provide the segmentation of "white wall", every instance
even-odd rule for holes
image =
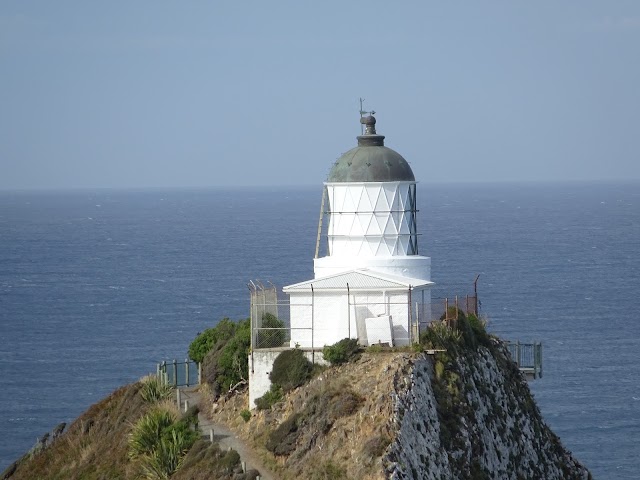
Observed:
[[[291,347],[312,348],[321,348],[326,345],[331,345],[344,338],[358,338],[362,344],[367,344],[364,319],[391,314],[393,331],[394,345],[399,346],[410,344],[410,338],[408,329],[409,315],[408,307],[409,297],[407,290],[386,292],[378,291],[351,291],[350,306],[347,297],[347,289],[328,292],[316,292],[313,299],[313,308],[310,307],[312,300],[310,292],[301,292],[291,293]],[[430,301],[430,292],[428,288],[423,290],[413,290],[411,300],[413,306],[417,302]],[[311,331],[313,324],[313,338]]]
[[[256,350],[249,355],[249,409],[256,409],[255,400],[265,394],[271,387],[271,382],[269,378],[274,362],[277,357],[282,351],[282,349],[271,349],[267,350]],[[317,364],[323,365],[327,364],[322,355],[321,351],[311,352],[313,351],[303,351],[308,360]]]

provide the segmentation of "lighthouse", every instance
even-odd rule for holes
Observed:
[[[376,120],[373,116],[362,117],[360,122],[366,126],[364,134],[357,137],[358,145],[341,156],[332,167],[325,185],[329,205],[328,212],[329,221],[327,237],[328,256],[314,259],[314,274],[318,278],[348,270],[366,268],[393,275],[430,280],[430,258],[418,255],[417,213],[416,202],[416,180],[408,163],[400,154],[384,145],[384,136],[376,133]]]
[[[326,244],[326,256],[318,258],[318,246],[313,260],[314,278],[282,288],[289,301],[281,301],[275,286],[265,287],[260,283],[250,282],[252,346],[249,358],[249,407],[254,408],[254,401],[270,389],[269,373],[276,358],[284,350],[299,347],[312,362],[323,362],[322,349],[345,338],[356,339],[361,346],[377,345],[403,346],[418,342],[420,327],[431,319],[431,302],[430,257],[420,256],[417,226],[416,181],[410,165],[400,154],[384,145],[385,137],[376,133],[376,119],[369,115],[360,119],[364,131],[357,139],[357,146],[343,154],[333,165],[324,185],[320,226],[326,220],[326,233],[317,237]]]
[[[332,344],[343,338],[357,338],[362,345],[381,343],[397,346],[410,344],[417,340],[419,318],[425,313],[424,305],[430,305],[430,257],[420,256],[417,227],[416,180],[410,165],[400,154],[384,145],[385,136],[376,133],[376,118],[370,115],[360,118],[365,130],[357,139],[357,146],[346,152],[334,163],[324,184],[327,209],[326,256],[314,259],[314,279],[282,288],[290,297],[291,346],[314,348]]]

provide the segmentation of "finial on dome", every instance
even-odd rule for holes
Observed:
[[[370,115],[369,115],[365,117],[361,117],[360,122],[361,124],[365,125],[365,130],[364,135],[376,135],[375,124],[376,124],[376,120],[374,116],[375,112],[371,110]]]

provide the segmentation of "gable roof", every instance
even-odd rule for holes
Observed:
[[[339,273],[286,286],[282,289],[284,293],[292,293],[304,291],[310,291],[313,284],[313,290],[346,290],[347,284],[351,290],[379,290],[383,289],[394,290],[405,290],[411,288],[433,285],[433,282],[421,279],[412,278],[393,275],[369,269],[358,269]]]

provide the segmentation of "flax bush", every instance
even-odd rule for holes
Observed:
[[[142,386],[140,390],[140,394],[144,401],[148,403],[155,403],[170,397],[173,391],[173,386],[165,384],[155,375],[149,375],[141,379]]]
[[[148,479],[165,479],[172,475],[180,466],[183,457],[199,436],[198,432],[192,428],[195,419],[191,416],[186,416],[180,420],[173,406],[159,405],[148,412],[133,425],[129,438],[129,458],[138,462],[143,476]]]

